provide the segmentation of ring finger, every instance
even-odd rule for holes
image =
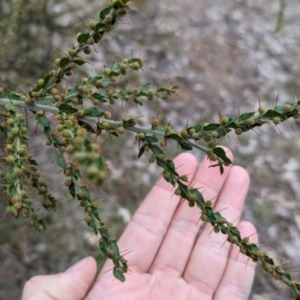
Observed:
[[[200,299],[211,299],[220,281],[226,266],[231,245],[226,241],[226,237],[220,233],[211,235],[212,229],[211,225],[207,224],[203,231],[198,238],[192,252],[183,277],[186,281],[194,286],[200,295]],[[222,211],[222,215],[230,222],[234,222],[238,223],[244,203],[249,184],[249,177],[246,171],[242,168],[237,166],[233,166],[230,171],[213,210],[218,211]]]

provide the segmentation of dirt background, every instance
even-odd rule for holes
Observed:
[[[263,4],[259,1],[184,0],[138,1],[129,15],[118,27],[96,50],[93,67],[89,66],[80,72],[80,77],[103,70],[103,66],[132,55],[142,55],[147,61],[139,77],[132,77],[134,87],[139,82],[152,82],[153,86],[175,84],[180,87],[179,92],[166,103],[161,103],[161,118],[166,122],[171,121],[175,128],[180,129],[187,123],[193,124],[205,121],[217,122],[219,110],[223,115],[232,116],[258,108],[259,99],[264,106],[272,107],[278,94],[280,103],[292,101],[300,86],[299,78],[300,24],[299,19],[300,5],[298,1],[290,0],[285,9],[283,26],[279,33],[274,33],[281,1],[269,1]],[[294,278],[299,278],[300,260],[300,187],[299,183],[300,153],[299,126],[294,120],[276,127],[266,125],[255,132],[246,133],[239,140],[233,135],[221,142],[230,148],[235,156],[235,163],[246,168],[252,180],[242,219],[252,221],[258,229],[261,247],[293,273]],[[0,299],[19,299],[25,281],[34,275],[59,272],[86,255],[94,255],[101,265],[101,255],[91,239],[89,229],[80,221],[84,216],[76,202],[68,202],[69,197],[63,188],[57,189],[64,178],[55,165],[49,162],[49,157],[55,157],[55,150],[42,150],[43,135],[31,136],[32,151],[41,165],[41,170],[60,201],[59,211],[45,215],[45,220],[49,224],[47,232],[41,235],[24,226],[24,220],[15,220],[0,213]],[[100,141],[112,170],[111,179],[100,189],[93,191],[101,201],[102,217],[109,223],[112,235],[119,236],[128,221],[161,171],[152,164],[145,173],[147,158],[136,160],[137,146],[133,146],[133,137],[129,134],[119,139],[113,139],[113,143],[105,135]],[[39,49],[41,55],[46,53],[49,57],[44,64],[47,70],[54,58],[58,53],[55,47],[67,50],[73,42],[66,37],[69,28],[73,34],[78,31],[78,17],[84,18],[95,17],[94,11],[100,8],[105,1],[73,2],[51,1],[45,13],[60,14],[55,23],[61,31],[54,30],[51,35],[38,35],[34,37],[48,45],[47,49]],[[293,299],[285,287],[267,278],[259,267],[250,298],[254,300]],[[113,108],[113,117],[117,119],[125,114],[145,116],[139,121],[145,125],[158,112],[158,105],[148,104],[141,108],[121,106]],[[9,79],[6,70],[0,68],[0,79],[5,86],[12,87],[20,81],[24,87],[29,78],[21,77],[11,66]],[[1,211],[5,212],[5,202],[0,204]],[[200,160],[203,156],[198,152],[193,152]],[[38,79],[39,71],[31,80]],[[29,124],[33,130],[35,123]],[[170,154],[177,154],[170,150]]]

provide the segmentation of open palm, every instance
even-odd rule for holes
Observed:
[[[120,250],[133,250],[125,257],[129,262],[131,274],[127,275],[125,283],[121,283],[114,279],[111,272],[105,272],[112,268],[112,264],[107,262],[87,297],[88,300],[101,299],[214,299],[248,299],[254,275],[254,264],[238,252],[237,248],[231,246],[224,235],[211,233],[212,228],[209,224],[201,231],[202,223],[199,219],[199,208],[189,208],[186,202],[182,203],[180,197],[175,195],[171,186],[161,178],[153,187],[135,214],[119,241]],[[209,168],[210,162],[205,159],[198,168],[196,158],[189,154],[182,154],[175,159],[177,170],[180,174],[189,174],[189,183],[203,192],[205,199],[212,199],[216,211],[222,210],[222,214],[231,222],[238,223],[248,188],[249,178],[245,170],[236,166],[226,168],[224,174],[220,175],[218,168]],[[253,225],[247,222],[240,222],[239,227],[243,236],[251,236],[252,242],[258,242]]]
[[[26,283],[23,293],[23,300],[44,299],[77,300],[81,299],[90,300],[133,300],[137,299],[174,300],[196,299],[235,300],[248,299],[254,275],[255,264],[240,253],[236,247],[226,242],[226,235],[212,233],[212,228],[209,224],[203,228],[198,207],[191,208],[178,196],[174,195],[174,188],[161,178],[156,183],[140,206],[122,235],[118,243],[121,251],[129,253],[125,256],[129,263],[130,274],[126,274],[126,280],[123,284],[114,278],[111,271],[114,265],[109,261],[105,264],[97,279],[93,282],[96,272],[96,261],[91,257],[82,260],[64,272],[54,275],[36,276]],[[239,221],[249,183],[248,173],[242,168],[237,166],[227,167],[221,176],[218,168],[209,168],[210,162],[205,158],[198,168],[196,158],[190,154],[181,154],[175,160],[178,172],[182,175],[189,174],[189,184],[200,189],[206,200],[211,199],[216,211],[222,211],[222,215],[228,220],[239,226],[242,236],[249,236],[252,243],[258,241],[255,229],[251,223]],[[228,151],[227,156],[233,157]]]

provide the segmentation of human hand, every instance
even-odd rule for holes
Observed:
[[[78,263],[84,264],[75,270],[69,269],[65,272],[54,275],[33,277],[25,286],[22,300],[41,299],[84,299],[88,300],[105,299],[175,299],[248,299],[254,275],[255,264],[240,253],[236,247],[226,242],[226,237],[221,234],[211,234],[212,228],[208,224],[203,230],[199,230],[203,223],[199,218],[199,208],[190,208],[185,202],[181,204],[180,197],[175,195],[171,185],[161,177],[148,194],[128,225],[118,242],[121,251],[130,252],[125,256],[129,263],[130,272],[126,277],[124,284],[113,278],[112,272],[108,272],[113,266],[111,262],[107,262],[85,298],[84,297],[93,281],[96,271],[96,262],[90,257]],[[200,189],[206,200],[211,199],[216,211],[222,211],[222,215],[228,220],[238,225],[242,236],[249,236],[251,242],[257,243],[258,239],[254,226],[248,222],[239,222],[249,183],[248,173],[243,168],[236,166],[226,167],[222,176],[217,168],[209,168],[210,163],[206,158],[197,169],[197,160],[190,154],[181,154],[175,160],[178,172],[183,175],[189,174],[189,184]],[[230,158],[232,153],[226,153]]]

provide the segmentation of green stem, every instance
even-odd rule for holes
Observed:
[[[32,111],[36,112],[40,110],[43,110],[48,112],[57,113],[59,112],[58,108],[46,105],[36,104],[36,103],[33,105],[27,105],[24,101],[18,100],[14,100],[7,98],[0,98],[0,106],[6,106],[4,105],[12,104],[16,106],[17,107],[23,107]]]
[[[55,114],[59,114],[59,109],[56,107],[51,106],[47,105],[43,105],[35,103],[34,105],[27,105],[24,101],[18,100],[14,100],[7,98],[0,98],[0,106],[4,106],[9,104],[13,104],[17,107],[23,107],[32,111],[36,112],[40,110],[42,110],[45,112],[50,112]],[[149,134],[157,135],[163,137],[165,133],[157,130],[149,129],[141,127],[136,126],[134,127],[126,127],[127,130],[132,132],[139,133],[143,132]],[[81,119],[83,119],[94,123],[98,123],[100,119],[101,120],[106,122],[110,124],[112,128],[117,128],[123,125],[123,121],[116,121],[86,116]]]
[[[187,141],[190,145],[206,153],[207,154],[209,154],[211,150],[212,149],[207,148],[202,146],[189,141]]]

